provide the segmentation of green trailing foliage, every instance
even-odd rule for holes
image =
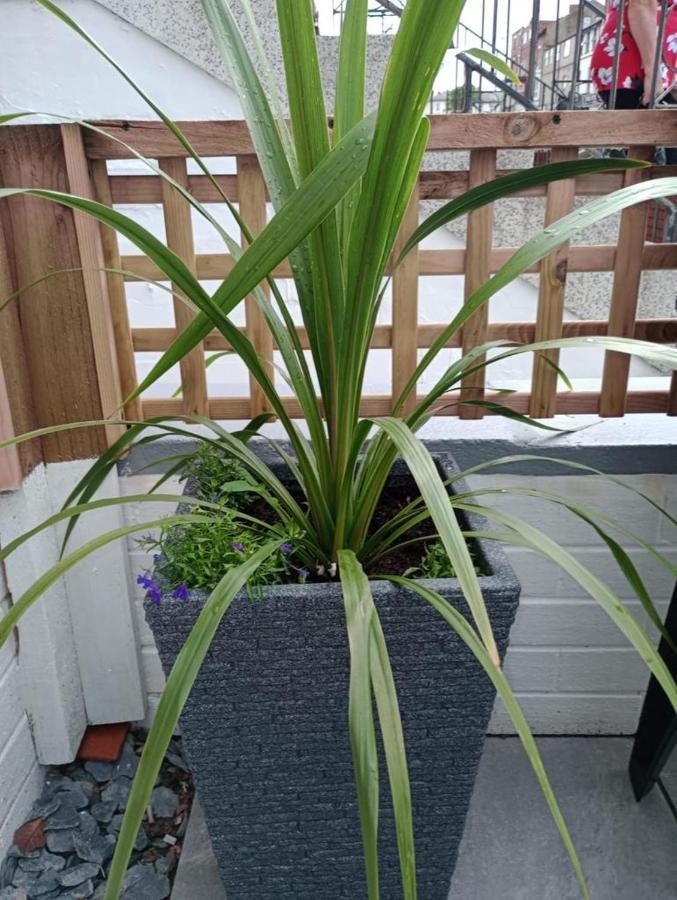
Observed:
[[[171,517],[111,531],[68,553],[21,596],[0,623],[1,645],[24,613],[58,577],[103,545],[154,526],[162,529],[159,546],[174,581],[201,569],[203,585],[215,586],[170,674],[130,797],[107,886],[106,900],[119,899],[126,868],[163,754],[217,627],[240,589],[268,583],[297,565],[316,566],[342,582],[351,665],[349,723],[370,900],[379,899],[377,839],[380,791],[374,734],[378,718],[394,806],[404,900],[416,900],[416,870],[406,746],[386,644],[371,596],[367,571],[416,524],[430,518],[436,538],[428,544],[420,574],[456,574],[471,613],[467,619],[422,585],[394,574],[391,579],[429,603],[461,637],[484,667],[513,720],[573,864],[584,896],[589,897],[581,866],[528,725],[501,669],[476,567],[454,509],[479,509],[472,497],[450,499],[428,452],[415,434],[468,373],[514,354],[577,346],[637,355],[676,370],[676,349],[612,337],[546,341],[525,346],[488,345],[455,362],[404,418],[359,419],[369,347],[383,298],[393,246],[414,187],[430,129],[425,112],[434,81],[459,20],[464,0],[411,0],[405,6],[376,110],[364,117],[367,0],[348,0],[340,48],[334,130],[329,134],[310,0],[277,3],[291,128],[284,121],[258,39],[244,40],[232,8],[239,2],[251,26],[250,0],[201,0],[214,36],[240,97],[275,211],[265,230],[242,251],[201,203],[148,160],[141,161],[176,189],[213,228],[236,264],[211,295],[179,257],[135,221],[90,199],[19,185],[1,188],[0,198],[27,194],[89,215],[128,238],[161,269],[164,281],[173,283],[197,316],[160,358],[133,396],[147,390],[215,327],[245,364],[284,429],[292,450],[278,449],[295,482],[288,489],[247,444],[269,417],[263,417],[234,435],[204,417],[188,416],[188,426],[168,417],[133,424],[76,485],[62,511],[3,548],[4,557],[52,523],[66,522],[66,541],[79,516],[125,499],[95,500],[96,492],[121,455],[171,434],[185,436],[197,424],[206,450],[167,459],[170,473],[186,465],[199,494]],[[397,417],[424,374],[467,320],[501,289],[582,229],[635,203],[677,193],[677,178],[664,178],[633,185],[587,204],[532,238],[473,295],[425,353],[394,410]],[[506,530],[483,533],[489,539],[526,546],[556,562],[582,586],[625,634],[675,702],[676,685],[642,630],[622,601],[553,541],[515,517],[486,508],[486,514]],[[532,186],[589,173],[643,165],[632,160],[585,160],[528,169],[490,182],[445,205],[416,230],[396,263],[436,228],[496,200]],[[248,294],[254,296],[279,348],[280,368],[299,405],[309,438],[290,419],[276,385],[246,335],[233,324],[230,315]],[[247,237],[249,231],[188,139],[120,65],[53,0],[37,0],[113,66],[150,107],[217,190]],[[422,497],[377,529],[371,526],[396,457],[406,460]],[[597,510],[570,509],[603,537],[612,557],[653,619],[651,599],[626,551],[608,533],[609,522]],[[289,256],[310,354],[302,350],[290,306],[274,284],[272,270]],[[270,542],[252,510],[260,500],[274,512],[274,539]],[[0,443],[0,447],[59,431],[101,424],[56,425]],[[177,500],[159,493],[165,474],[145,500]],[[9,128],[20,113],[0,118],[0,126]],[[502,352],[484,361],[482,353],[500,346]],[[294,557],[280,550],[284,543],[294,544]],[[490,412],[511,415],[496,402]],[[270,300],[260,285],[270,284]]]

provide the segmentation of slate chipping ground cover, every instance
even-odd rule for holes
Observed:
[[[0,865],[0,900],[101,900],[115,844],[146,733],[137,729],[128,735],[117,762],[78,761],[68,766],[50,767],[42,794],[33,806],[29,819],[15,834],[15,842]],[[146,815],[136,843],[121,896],[122,900],[164,900],[169,896],[186,828],[193,795],[192,778],[182,752],[180,740],[175,738],[171,743],[152,794],[151,815]]]

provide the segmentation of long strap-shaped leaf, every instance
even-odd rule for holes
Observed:
[[[369,900],[379,900],[378,849],[377,845],[379,805],[379,774],[372,704],[370,666],[370,651],[373,610],[368,580],[354,554],[349,551],[340,551],[338,555],[339,570],[343,591],[350,656],[349,725],[354,771],[362,831]]]
[[[86,543],[51,567],[26,590],[13,604],[0,621],[0,647],[3,645],[20,619],[40,596],[57,580],[79,562],[96,550],[116,540],[139,531],[178,524],[205,523],[213,522],[213,516],[190,514],[182,514],[118,528],[107,532]]]
[[[261,548],[244,563],[226,574],[211,594],[174,663],[163,692],[144,748],[125,812],[106,887],[105,900],[119,900],[130,857],[166,751],[194,683],[221,621],[237,594],[256,570],[278,547],[279,543],[269,543]]]
[[[524,747],[561,837],[570,857],[585,900],[589,900],[589,894],[579,858],[549,780],[541,757],[526,719],[503,672],[492,660],[476,633],[461,613],[460,613],[440,595],[417,582],[406,578],[391,576],[385,576],[389,580],[408,588],[416,593],[432,606],[456,632],[483,667],[503,702]]]
[[[425,446],[401,420],[386,417],[373,419],[376,425],[386,433],[405,461],[415,480],[458,578],[461,587],[483,642],[495,664],[500,666],[500,659],[476,571],[460,526],[450,505],[449,497],[429,451]]]
[[[313,172],[300,186],[243,254],[211,299],[226,315],[297,246],[334,208],[336,204],[351,186],[361,177],[366,167],[374,121],[371,115],[357,125],[325,158]],[[134,393],[133,397],[144,391],[206,336],[212,326],[209,317],[203,314],[197,317],[172,344]]]
[[[524,545],[551,559],[585,589],[619,628],[639,654],[661,685],[673,707],[677,710],[677,686],[663,659],[658,653],[646,633],[614,592],[584,566],[570,553],[542,532],[517,517],[496,508],[470,504],[458,503],[456,507],[470,511],[477,512],[489,519],[495,520],[509,527],[521,538]]]
[[[373,609],[372,616],[370,650],[370,670],[389,777],[394,813],[404,900],[417,900],[417,882],[411,794],[404,736],[395,684],[384,634],[376,609],[371,598]]]

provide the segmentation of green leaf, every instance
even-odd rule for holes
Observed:
[[[462,615],[440,595],[419,583],[410,579],[393,576],[384,576],[389,580],[412,590],[429,603],[456,632],[483,667],[499,695],[514,725],[529,759],[553,818],[573,865],[584,899],[589,900],[589,894],[580,861],[565,821],[553,791],[540,755],[527,721],[500,666],[493,661],[474,630]]]
[[[479,513],[489,519],[495,520],[511,528],[522,540],[522,545],[527,546],[556,562],[567,574],[580,584],[614,622],[643,659],[660,684],[673,707],[677,710],[677,686],[665,663],[644,631],[617,596],[570,553],[538,529],[514,516],[496,508],[457,503],[458,508]]]
[[[332,210],[338,201],[363,173],[366,166],[374,117],[368,117],[352,130],[326,157],[290,198],[243,254],[211,299],[223,314],[227,314],[301,242]],[[144,391],[203,339],[212,328],[213,320],[205,313],[195,319],[173,343],[130,398],[134,398]]]
[[[488,51],[481,48],[472,48],[462,51],[462,52],[481,61],[486,63],[501,74],[517,85],[521,85],[521,79],[513,69],[500,57]]]
[[[371,628],[373,616],[373,607],[368,580],[352,551],[340,551],[338,555],[339,572],[343,589],[350,657],[349,724],[355,778],[362,831],[369,900],[379,900],[378,850],[377,841],[378,832],[379,780],[378,764],[372,706],[370,663]]]
[[[176,659],[166,683],[141,758],[139,767],[133,783],[106,886],[105,900],[116,900],[120,897],[131,854],[165,754],[191,690],[222,619],[238,593],[261,564],[279,548],[279,540],[262,547],[241,565],[225,574],[207,600],[197,620]]]
[[[370,595],[372,609],[372,618],[370,642],[370,670],[374,694],[376,701],[393,803],[404,900],[416,900],[417,894],[416,868],[411,795],[405,744],[397,695],[385,639],[376,608]]]
[[[373,422],[388,435],[410,469],[451,562],[482,639],[492,659],[499,665],[499,656],[474,564],[461,529],[449,502],[449,497],[429,451],[402,421],[394,418],[374,418]]]

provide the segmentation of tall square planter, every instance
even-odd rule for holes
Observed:
[[[367,896],[348,727],[349,654],[341,589],[336,583],[270,587],[255,601],[239,595],[222,622],[181,719],[182,734],[204,808],[228,900],[361,900]],[[372,590],[386,639],[399,698],[410,771],[420,900],[446,900],[495,695],[483,670],[448,625],[417,595],[386,582],[372,582]],[[504,555],[494,544],[478,542],[487,572],[479,578],[500,652],[503,656],[518,603],[519,585]],[[167,597],[158,605],[147,602],[146,613],[165,671],[169,670],[207,598],[205,592],[192,592],[188,602]],[[387,772],[381,762],[380,868],[382,900],[400,900],[402,893]],[[455,578],[424,582],[467,615],[468,610]],[[390,489],[410,492],[414,485],[407,469],[399,463],[392,472]],[[456,469],[449,457],[437,457],[445,478]],[[481,529],[483,521],[468,515],[466,525]],[[456,491],[466,490],[462,482],[455,482]]]

